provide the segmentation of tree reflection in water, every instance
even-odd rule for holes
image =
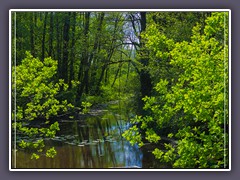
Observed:
[[[46,146],[54,146],[57,151],[57,156],[53,159],[42,157],[37,160],[30,160],[31,154],[23,151],[17,151],[17,168],[68,168],[72,169],[77,168],[103,168],[126,167],[142,167],[142,160],[143,156],[141,150],[136,146],[132,146],[121,137],[121,132],[127,128],[127,122],[121,119],[127,119],[129,118],[110,111],[104,111],[103,115],[95,115],[87,116],[83,119],[79,120],[68,121],[68,120],[60,122],[60,131],[55,139],[46,141]]]

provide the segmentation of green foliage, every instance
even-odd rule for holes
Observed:
[[[222,43],[224,39],[223,27],[224,13],[213,13],[212,16],[206,19],[206,25],[204,29],[204,34],[201,34],[201,29],[199,24],[194,27],[192,33],[191,42],[182,41],[174,44],[169,40],[159,33],[150,31],[145,36],[148,40],[147,47],[152,50],[152,57],[164,59],[170,58],[168,71],[174,74],[171,78],[167,77],[168,73],[163,73],[160,80],[155,87],[157,95],[152,97],[144,97],[145,109],[149,110],[151,115],[132,120],[132,122],[136,122],[141,125],[128,130],[123,135],[130,140],[132,144],[136,143],[140,144],[144,141],[153,142],[159,142],[161,135],[169,135],[167,136],[178,140],[177,145],[165,144],[165,151],[156,148],[153,152],[156,158],[163,162],[171,163],[174,168],[224,168],[224,163],[228,164],[228,148],[224,144],[228,144],[228,135],[224,128],[224,123],[228,124],[228,46]],[[144,131],[146,135],[140,139],[138,132]],[[133,129],[138,138],[130,138]],[[168,128],[168,132],[163,130]],[[149,121],[152,117],[153,121]],[[228,18],[227,13],[225,18]]]
[[[37,118],[44,118],[48,119],[52,116],[56,116],[60,112],[66,112],[68,109],[74,107],[65,100],[61,102],[57,99],[61,88],[65,91],[67,91],[68,85],[64,83],[61,79],[56,83],[54,83],[54,76],[56,73],[57,65],[57,61],[55,61],[50,58],[45,58],[43,62],[38,59],[33,57],[28,51],[26,54],[26,59],[22,60],[22,64],[17,66],[16,69],[13,66],[13,72],[12,70],[13,78],[12,84],[13,94],[16,87],[17,103],[17,112],[16,116],[20,119],[24,119],[33,120]],[[15,75],[15,70],[16,70],[16,78]]]
[[[141,147],[143,144],[142,140],[141,142],[142,137],[141,139],[141,134],[140,134],[136,125],[133,126],[123,133],[122,136],[127,139],[130,143],[132,145],[136,144],[136,143]]]
[[[82,113],[85,114],[89,112],[89,108],[93,105],[89,102],[82,102],[82,108],[83,106]]]
[[[224,156],[228,157],[228,149],[224,145],[224,138],[228,141],[228,135],[224,128],[229,123],[224,121],[224,117],[228,118],[228,62],[228,16],[226,12],[219,13],[203,12],[147,12],[146,31],[142,32],[145,27],[145,19],[137,12],[85,12],[81,13],[67,12],[16,12],[16,19],[12,19],[12,29],[16,28],[16,35],[12,30],[13,44],[16,42],[16,47],[12,47],[12,57],[16,57],[17,67],[12,67],[12,96],[17,106],[11,116],[18,121],[12,124],[14,130],[29,137],[30,140],[22,140],[19,144],[20,148],[29,149],[32,153],[32,159],[38,159],[43,154],[51,158],[55,156],[57,151],[53,148],[46,149],[43,138],[54,138],[59,128],[58,122],[51,124],[53,118],[66,113],[74,107],[71,103],[81,104],[83,114],[88,113],[92,104],[113,102],[112,107],[119,110],[121,106],[128,106],[127,111],[131,111],[135,104],[132,100],[140,96],[143,91],[142,84],[154,85],[152,97],[144,97],[146,116],[136,116],[131,120],[132,126],[122,134],[132,144],[136,143],[141,147],[146,141],[157,146],[164,141],[164,136],[176,140],[177,144],[165,144],[165,150],[156,148],[153,153],[160,161],[170,163],[173,167],[186,168],[220,168],[224,166]],[[38,125],[38,120],[46,120],[45,124]],[[140,78],[143,74],[152,75],[148,78]],[[29,49],[32,54],[28,53],[24,60],[24,53]],[[74,119],[74,115],[70,113],[69,118]],[[27,126],[28,122],[37,126]],[[42,57],[42,61],[33,57]],[[43,58],[49,55],[53,58]],[[54,26],[58,27],[54,32]]]
[[[103,103],[105,99],[103,97],[99,96],[84,95],[82,98],[83,101],[88,102],[92,104],[96,104]]]
[[[57,153],[55,149],[54,148],[53,146],[52,149],[51,147],[48,151],[47,149],[46,156],[47,157],[54,158]]]
[[[12,86],[13,92],[12,90],[13,96],[16,89],[16,97],[17,105],[16,114],[13,114],[13,117],[16,116],[16,123],[13,123],[13,128],[16,127],[16,131],[26,135],[31,139],[41,138],[40,140],[27,142],[22,140],[19,145],[22,148],[35,149],[38,153],[42,152],[45,146],[43,140],[44,137],[52,138],[55,137],[56,131],[60,130],[58,122],[48,125],[51,117],[59,115],[59,114],[67,111],[74,106],[65,100],[61,101],[56,97],[60,95],[60,90],[67,91],[68,85],[64,83],[61,79],[58,82],[54,83],[55,80],[54,75],[56,74],[57,66],[57,61],[55,61],[50,58],[45,58],[43,62],[38,59],[33,57],[30,53],[26,52],[26,57],[18,67],[14,67],[12,72],[13,76]],[[28,127],[23,124],[22,120],[34,121],[38,121],[39,118],[46,120],[46,127],[39,128],[37,127]],[[49,157],[53,157],[55,153],[52,151],[48,151]],[[36,159],[40,157],[35,153],[31,157]]]
[[[204,20],[211,14],[211,12],[205,13],[207,12],[150,12],[148,18],[152,25],[154,22],[157,27],[158,31],[164,34],[165,34],[168,39],[172,39],[176,42],[189,41],[191,37],[192,33],[192,29],[196,24],[197,23],[204,24]]]
[[[31,159],[39,159],[41,157],[35,153],[33,153],[31,157]]]

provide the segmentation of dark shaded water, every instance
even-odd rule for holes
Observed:
[[[81,116],[77,119],[71,120],[61,120],[59,123],[61,130],[54,139],[45,139],[46,147],[54,146],[57,152],[56,158],[49,158],[42,156],[37,160],[31,160],[31,153],[19,150],[17,152],[16,162],[17,168],[64,168],[68,169],[81,168],[113,168],[117,167],[126,168],[164,168],[164,165],[159,164],[158,160],[155,160],[151,152],[148,150],[139,149],[137,145],[132,146],[121,136],[122,132],[129,127],[128,121],[130,114],[126,113],[126,109],[119,110],[116,105],[112,104],[103,110],[99,109],[92,110],[89,115]]]

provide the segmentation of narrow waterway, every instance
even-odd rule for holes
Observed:
[[[31,153],[25,151],[19,150],[17,152],[16,162],[17,168],[64,168],[68,169],[81,168],[165,168],[153,156],[151,152],[146,148],[145,150],[139,148],[137,145],[131,146],[129,142],[124,139],[121,134],[130,126],[129,119],[133,115],[123,103],[119,109],[119,102],[111,102],[106,107],[96,108],[91,110],[88,115],[82,115],[75,119],[63,119],[59,120],[60,130],[55,138],[51,139],[45,139],[46,148],[54,146],[57,152],[56,158],[49,158],[42,156],[37,160],[31,160]]]

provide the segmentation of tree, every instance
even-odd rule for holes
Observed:
[[[128,130],[123,134],[132,144],[137,143],[142,147],[145,141],[158,144],[161,140],[163,135],[167,134],[169,138],[176,139],[165,144],[166,151],[156,148],[153,152],[156,158],[163,162],[169,163],[175,168],[224,168],[228,166],[228,147],[224,145],[228,143],[228,133],[227,128],[228,120],[228,111],[227,107],[228,101],[228,55],[228,47],[226,43],[228,35],[228,29],[224,29],[224,18],[227,24],[228,14],[224,13],[212,13],[212,16],[207,18],[203,30],[204,34],[201,34],[201,28],[200,24],[194,26],[191,38],[191,42],[182,41],[174,44],[172,40],[167,38],[162,34],[157,33],[156,25],[151,26],[145,36],[148,40],[146,44],[150,49],[154,49],[156,53],[156,58],[166,59],[170,58],[171,72],[175,73],[175,77],[171,79],[161,78],[155,87],[157,94],[156,96],[148,97],[144,98],[145,104],[144,108],[150,111],[152,115],[140,117],[138,115],[131,123],[142,124],[139,128],[135,125]],[[166,48],[170,50],[167,52],[162,50]],[[144,136],[140,133],[145,132]],[[163,129],[169,129],[167,132]]]
[[[149,59],[148,52],[144,47],[145,47],[144,41],[141,37],[143,34],[145,32],[147,23],[146,12],[140,12],[140,18],[141,16],[140,22],[141,26],[140,37],[139,42],[140,40],[140,49],[139,54],[140,58],[139,60],[143,67],[141,68],[140,73],[140,78],[141,90],[140,88],[141,94],[141,99],[145,97],[146,96],[151,96],[152,86],[152,82],[149,71],[145,68],[147,67],[149,63]],[[140,108],[144,107],[143,106],[143,102],[141,100],[140,103]]]
[[[147,13],[145,12],[138,12],[136,13],[130,13],[129,15],[129,19],[132,25],[132,28],[134,32],[135,36],[135,37],[130,36],[129,39],[133,46],[134,46],[137,53],[137,59],[140,65],[137,69],[138,75],[139,73],[140,86],[139,105],[138,110],[139,108],[139,114],[146,114],[146,111],[143,111],[143,107],[144,105],[142,99],[146,96],[150,96],[152,91],[152,82],[149,70],[148,71],[147,67],[149,63],[149,58],[148,51],[145,47],[145,41],[143,37],[143,35],[145,31],[148,24],[147,21]]]
[[[50,15],[50,21],[49,36],[49,47],[48,56],[50,57],[54,57],[53,54],[53,40],[54,34],[52,33],[54,33],[53,29],[54,23],[54,19],[53,12],[51,12]]]
[[[89,32],[90,16],[90,12],[85,12],[84,15],[84,23],[83,40],[83,45],[84,43],[81,59],[82,57],[79,70],[78,77],[79,82],[81,82],[79,87],[78,90],[77,94],[79,98],[78,97],[77,102],[78,104],[82,96],[84,89],[86,90],[86,94],[88,93],[88,89],[89,71],[90,66],[88,57],[89,53],[88,49],[89,47]]]
[[[62,64],[61,75],[61,79],[64,79],[64,82],[67,83],[68,83],[68,70],[69,70],[68,66],[68,62],[69,58],[68,59],[69,54],[68,50],[69,46],[69,38],[70,22],[70,11],[69,13],[65,13],[64,19],[63,34],[63,49]]]
[[[15,117],[16,121],[17,122],[13,122],[13,128],[21,134],[27,135],[30,139],[29,143],[23,140],[19,144],[20,147],[25,148],[35,149],[32,158],[39,158],[38,152],[39,154],[43,153],[44,144],[43,139],[45,137],[53,138],[59,128],[57,121],[51,124],[50,122],[53,116],[57,116],[67,111],[74,106],[65,100],[61,101],[58,98],[60,91],[60,86],[66,91],[69,85],[64,84],[63,80],[56,81],[54,75],[55,77],[57,66],[57,62],[49,58],[45,58],[43,62],[38,59],[33,57],[28,51],[26,57],[18,67],[13,67],[12,75],[13,79],[12,84],[12,97],[16,96],[15,100],[17,105],[16,113],[13,113],[12,117]],[[26,127],[26,122],[38,124],[39,120],[45,121],[45,126],[39,128],[39,126],[35,127]],[[44,153],[49,157],[53,157],[56,153],[54,148],[50,148]],[[14,75],[16,70],[16,76]]]
[[[41,60],[44,61],[45,55],[45,42],[46,32],[46,28],[47,22],[48,12],[45,12],[44,15],[44,24],[42,36],[42,51]]]
[[[70,67],[69,80],[68,85],[69,83],[69,88],[72,89],[72,85],[71,81],[74,80],[74,60],[75,56],[74,58],[75,50],[75,43],[76,39],[75,41],[76,36],[75,38],[76,24],[76,12],[73,12],[72,16],[73,20],[72,30],[71,41],[70,62]]]

